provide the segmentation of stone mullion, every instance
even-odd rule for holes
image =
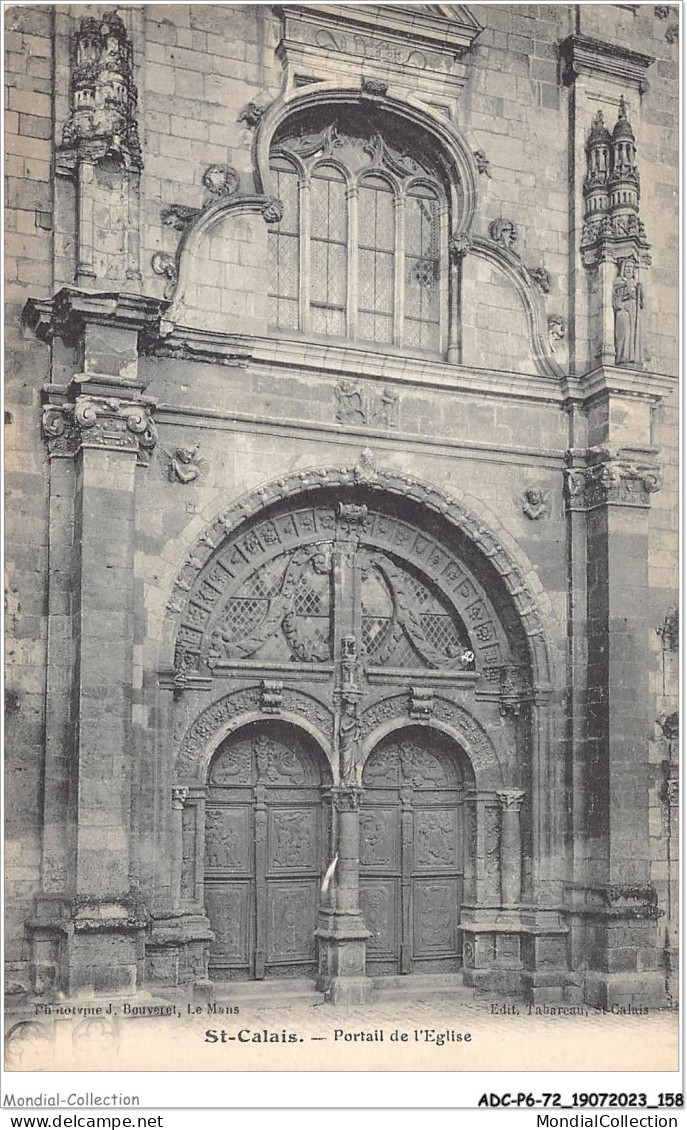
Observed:
[[[347,334],[349,338],[357,338],[359,293],[358,278],[359,267],[358,254],[358,209],[359,191],[357,187],[352,187],[347,190],[348,205],[347,258]]]
[[[393,314],[393,341],[396,346],[401,346],[403,339],[403,321],[405,313],[405,200],[403,195],[394,195],[395,252],[394,264],[395,268]]]
[[[449,243],[449,214],[447,206],[442,206],[439,211],[439,238],[438,242],[439,252],[439,346],[440,352],[444,355],[452,343],[450,336],[450,331],[453,311],[451,305],[453,299],[451,281],[451,268],[448,258],[447,250]]]
[[[301,332],[308,332],[310,327],[311,265],[310,243],[311,231],[311,203],[310,180],[306,179],[299,182],[299,213],[300,227],[299,250],[299,328]]]

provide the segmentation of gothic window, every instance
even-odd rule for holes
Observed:
[[[399,136],[397,127],[385,120],[371,125],[369,119],[350,111],[345,128],[333,118],[316,129],[310,122],[288,123],[273,143],[270,163],[275,191],[284,201],[284,219],[270,234],[270,320],[274,328],[396,346],[437,354],[445,350],[448,324],[448,266],[446,259],[449,224],[448,192],[439,168],[427,154],[427,145],[412,134]]]

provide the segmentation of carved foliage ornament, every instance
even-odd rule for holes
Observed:
[[[129,450],[136,452],[139,462],[147,464],[151,453],[157,442],[157,430],[152,418],[153,401],[139,402],[92,396],[79,396],[74,404],[52,405],[44,408],[42,425],[50,454],[72,454],[81,446]]]

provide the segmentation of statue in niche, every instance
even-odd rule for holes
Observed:
[[[615,365],[643,365],[641,333],[642,310],[644,305],[643,286],[637,279],[637,270],[635,261],[629,257],[620,262],[618,275],[613,284],[612,301],[614,315]]]
[[[362,728],[359,718],[357,698],[352,696],[343,698],[339,732],[340,739],[341,781],[343,785],[354,785],[359,783],[358,776],[358,749],[362,734]]]

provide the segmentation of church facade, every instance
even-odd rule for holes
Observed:
[[[677,69],[677,12],[653,5],[183,5],[14,7],[8,10],[7,228],[7,979],[13,1000],[95,994],[219,992],[242,981],[309,979],[329,1002],[363,1002],[391,976],[445,974],[480,992],[571,1004],[659,1006],[674,1002],[677,973]]]

